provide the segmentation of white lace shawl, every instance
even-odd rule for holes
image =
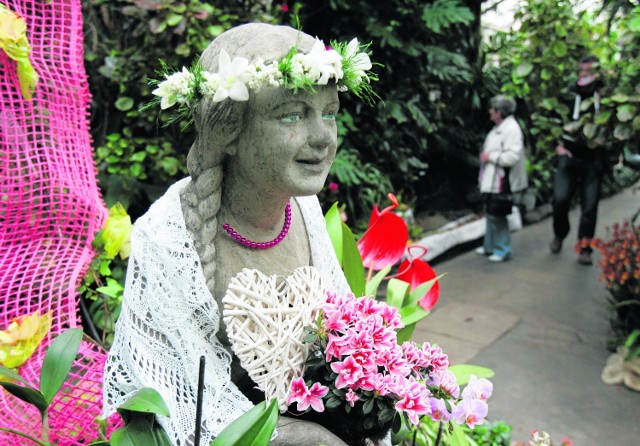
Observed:
[[[104,377],[104,414],[109,416],[133,393],[143,387],[152,387],[160,393],[168,406],[171,416],[157,418],[176,446],[187,446],[193,443],[199,360],[201,355],[206,355],[206,370],[203,406],[202,444],[208,444],[229,423],[253,406],[230,380],[230,356],[218,341],[216,334],[219,328],[220,312],[215,300],[208,289],[193,242],[186,228],[180,204],[180,193],[191,179],[187,178],[176,183],[136,222],[131,238],[131,248],[122,308],[116,327],[114,342],[107,360]],[[296,198],[302,213],[309,237],[313,266],[320,271],[323,281],[331,289],[344,294],[349,288],[332,249],[319,203],[315,196]]]

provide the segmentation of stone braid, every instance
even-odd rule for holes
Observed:
[[[198,117],[196,117],[197,137],[190,150],[187,159],[187,167],[192,180],[181,194],[181,204],[186,226],[194,241],[194,246],[199,256],[208,289],[214,294],[216,263],[216,252],[214,241],[218,228],[217,216],[221,203],[221,195],[224,172],[224,145],[228,144],[230,136],[220,138],[223,134],[234,135],[232,128],[240,125],[241,108],[228,101],[224,104],[202,104],[202,110],[209,110],[201,125],[198,125]]]

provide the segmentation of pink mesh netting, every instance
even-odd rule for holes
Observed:
[[[51,332],[33,356],[19,369],[19,373],[36,387],[45,350],[55,335],[68,328],[80,326],[77,286],[94,254],[90,244],[94,233],[100,228],[107,214],[97,188],[87,117],[90,97],[83,62],[83,34],[80,0],[0,0],[6,6],[26,20],[28,38],[31,44],[31,61],[40,78],[31,101],[23,100],[16,72],[16,64],[0,49],[0,241],[0,329],[6,328],[14,316],[53,310],[53,322]],[[60,446],[83,444],[96,437],[95,418],[100,415],[102,402],[101,383],[105,353],[84,340],[70,378],[50,409],[51,441]],[[40,417],[35,409],[0,389],[0,426],[27,432],[40,438]],[[0,446],[23,444],[20,437],[0,432]]]

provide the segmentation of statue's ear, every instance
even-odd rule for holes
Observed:
[[[229,100],[230,104],[226,104],[223,108],[214,111],[215,116],[205,120],[195,120],[197,135],[196,141],[189,152],[187,159],[187,164],[190,172],[199,172],[207,166],[219,163],[225,155],[234,155],[237,151],[237,141],[243,126],[243,119],[244,103]]]

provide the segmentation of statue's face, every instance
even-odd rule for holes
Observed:
[[[272,193],[284,196],[300,196],[316,194],[322,189],[337,150],[337,138],[336,117],[339,107],[338,93],[335,85],[317,87],[317,93],[299,92],[295,95],[291,89],[265,87],[256,92],[245,120],[245,126],[238,139],[235,154],[229,161],[227,175],[241,175],[244,182],[250,187],[262,194]]]

